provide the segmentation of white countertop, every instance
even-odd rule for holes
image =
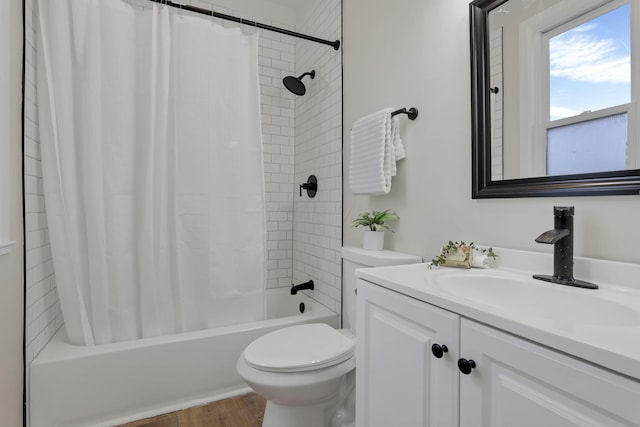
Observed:
[[[496,269],[456,269],[444,267],[429,269],[427,264],[358,269],[355,274],[360,278],[417,299],[440,307],[612,370],[640,380],[640,265],[579,258],[575,259],[574,278],[596,282],[601,288],[597,290],[583,289],[530,279],[533,273],[552,274],[553,260],[551,255],[547,254],[501,249],[496,249],[500,261]],[[460,288],[450,281],[453,277],[458,283],[471,282],[469,287]],[[491,282],[496,276],[500,286],[494,287]],[[513,277],[513,287],[508,286]]]

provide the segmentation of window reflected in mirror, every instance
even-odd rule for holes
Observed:
[[[553,121],[630,103],[631,97],[630,7],[628,3],[607,12],[607,8],[601,8],[581,16],[544,34],[549,58],[549,119]]]
[[[628,117],[631,99],[630,5],[626,3],[611,10],[609,5],[582,15],[548,32],[543,36],[548,53],[549,69],[548,87],[544,89],[549,93],[546,140],[547,148],[546,175],[559,175],[598,172],[634,168],[627,157],[628,127],[635,124]]]
[[[491,180],[513,179],[634,169],[639,167],[637,139],[638,120],[635,113],[636,96],[632,91],[632,53],[639,49],[632,37],[632,0],[585,0],[536,1],[509,0],[489,13],[489,68],[491,135]]]
[[[627,113],[612,115],[590,120],[580,121],[567,125],[553,127],[547,130],[547,174],[551,176],[609,171],[626,169],[627,153]]]

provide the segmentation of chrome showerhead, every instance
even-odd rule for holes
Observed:
[[[286,88],[291,92],[296,95],[301,96],[306,93],[306,89],[304,83],[302,82],[302,78],[308,75],[313,79],[315,78],[315,70],[310,71],[312,72],[307,72],[298,77],[291,76],[287,76],[283,79],[283,83]]]

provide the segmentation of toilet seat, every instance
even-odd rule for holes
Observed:
[[[336,330],[325,324],[305,324],[285,328],[271,332],[257,339],[246,348],[243,354],[244,359],[248,365],[256,369],[269,372],[300,372],[314,370],[333,366],[353,357],[355,342]]]

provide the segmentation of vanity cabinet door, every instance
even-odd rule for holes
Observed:
[[[460,427],[531,427],[600,426],[605,427],[640,426],[640,383],[625,377],[500,331],[463,318],[461,325],[461,342],[460,357],[475,361],[475,366],[469,375],[460,374]]]
[[[456,363],[458,358],[459,338],[459,316],[455,314],[362,280],[358,280],[357,314],[356,425],[360,427],[419,427],[423,426],[446,427],[458,425],[458,373]],[[431,352],[434,344],[447,347],[447,352],[435,350],[442,357],[438,358]]]

